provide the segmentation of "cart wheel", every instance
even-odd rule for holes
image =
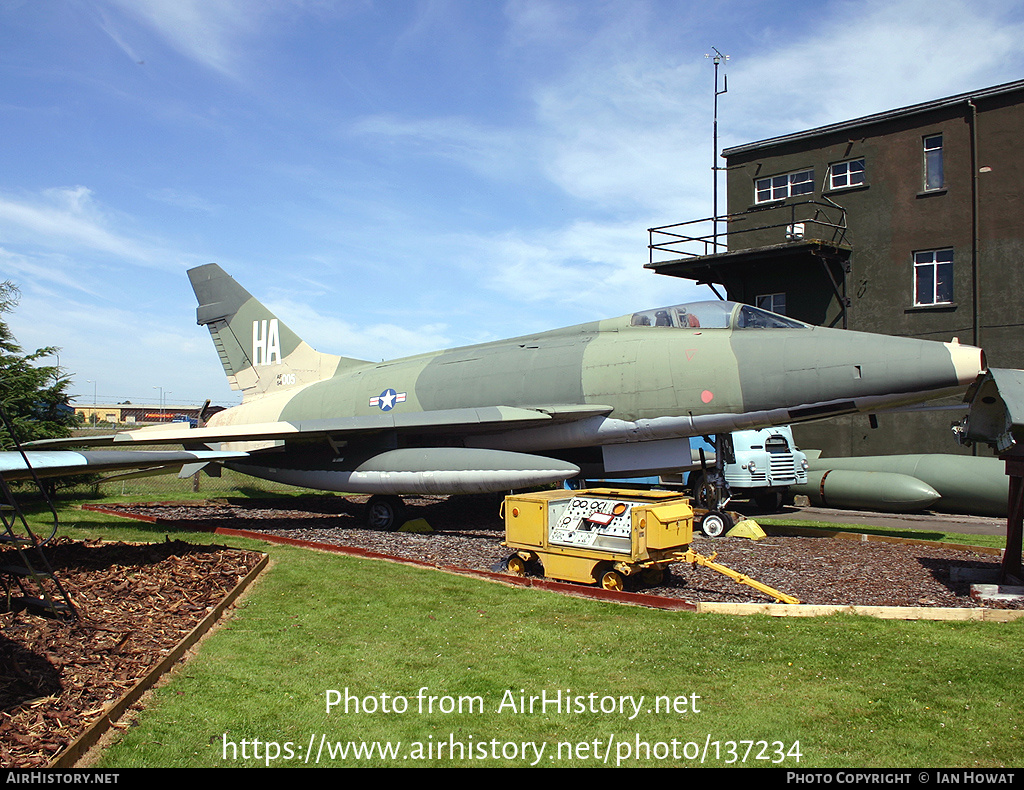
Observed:
[[[701,525],[701,529],[706,536],[711,537],[719,537],[729,530],[733,525],[732,520],[726,513],[719,511],[709,511],[703,518]]]
[[[507,565],[509,574],[519,577],[525,577],[527,574],[525,561],[518,555],[513,555],[508,560]]]
[[[609,570],[604,573],[601,578],[601,585],[605,590],[621,591],[625,588],[624,580],[621,574],[614,570]]]
[[[665,577],[665,571],[663,567],[659,566],[652,566],[643,570],[640,575],[640,579],[645,586],[654,587],[662,584]]]

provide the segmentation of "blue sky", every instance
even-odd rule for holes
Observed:
[[[1024,10],[1016,3],[942,0],[670,2],[627,0],[0,0],[0,276],[21,286],[22,302],[8,321],[25,348],[55,345],[82,401],[157,401],[161,387],[168,402],[234,402],[206,330],[197,326],[186,268],[216,261],[319,350],[367,359],[381,359],[511,336],[711,295],[707,290],[645,271],[648,227],[711,215],[712,46],[727,54],[728,93],[719,100],[722,148],[1024,77]]]

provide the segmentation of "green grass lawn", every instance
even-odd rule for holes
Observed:
[[[220,629],[157,691],[138,721],[102,756],[102,767],[307,765],[398,766],[651,766],[736,765],[822,767],[1019,767],[1024,759],[1021,731],[1024,623],[901,622],[849,616],[804,619],[661,612],[515,588],[418,568],[216,536],[170,534],[198,542],[214,541],[269,551],[274,564]],[[64,508],[65,534],[127,540],[164,540],[166,529]]]

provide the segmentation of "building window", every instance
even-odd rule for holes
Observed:
[[[953,300],[953,248],[914,252],[914,282],[915,306],[925,306],[943,304],[951,304]]]
[[[944,187],[943,164],[943,138],[941,134],[924,137],[923,143],[924,167],[924,191],[939,190]]]
[[[814,171],[812,169],[761,179],[755,180],[755,199],[757,203],[780,201],[792,196],[812,193],[814,189]]]
[[[755,301],[757,307],[780,315],[786,315],[786,293],[776,293],[756,296]]]
[[[838,163],[831,165],[830,170],[829,188],[835,190],[865,185],[865,159],[861,159]]]

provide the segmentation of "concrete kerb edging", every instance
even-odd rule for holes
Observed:
[[[262,533],[210,526],[203,531],[313,549],[363,558],[381,560],[479,578],[513,587],[525,587],[551,591],[583,598],[602,600],[665,610],[737,615],[763,614],[774,617],[813,617],[843,614],[905,620],[1009,622],[1024,617],[1024,610],[993,609],[985,607],[920,607],[747,603],[690,602],[659,596],[612,591],[538,578],[516,577],[505,574],[443,566],[412,559],[397,557],[352,547],[318,543]],[[932,546],[1002,556],[1003,549],[811,528],[781,527],[769,524],[765,529],[777,534],[895,543],[907,545]],[[127,518],[137,518],[122,512],[86,505],[87,509]],[[150,516],[140,516],[136,519],[162,525],[162,519]]]
[[[47,765],[47,769],[72,768],[81,759],[137,700],[147,691],[193,646],[218,622],[228,608],[269,565],[269,555],[264,553],[258,564],[242,579],[229,592],[159,663],[154,666],[119,699],[115,702],[73,742]]]
[[[849,615],[868,616],[884,619],[907,620],[1008,622],[1024,617],[1024,610],[1009,610],[984,608],[867,606],[845,605],[817,605],[801,604],[797,605],[746,603],[702,603],[697,604],[699,613],[710,613],[740,615],[762,614],[777,617],[816,617],[832,615]]]

